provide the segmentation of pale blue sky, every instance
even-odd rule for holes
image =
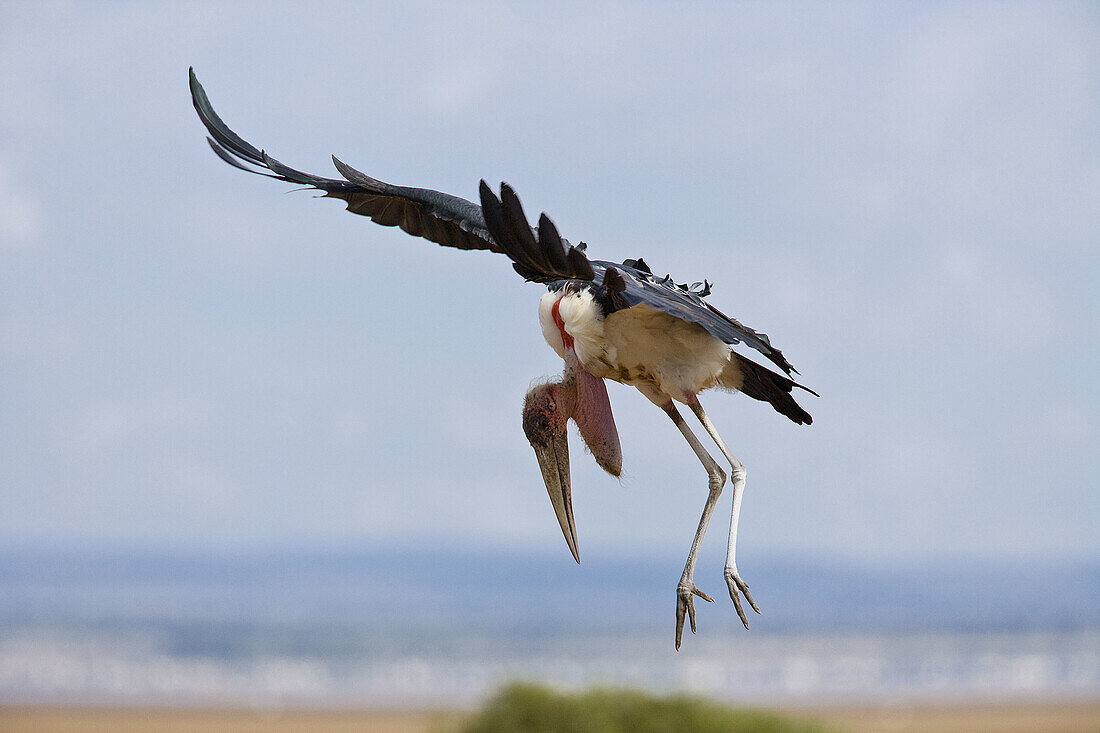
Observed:
[[[510,181],[532,215],[545,209],[568,238],[587,241],[595,258],[639,257],[682,281],[711,280],[715,306],[770,335],[823,398],[804,400],[816,423],[801,428],[746,397],[715,394],[703,402],[750,474],[740,531],[742,556],[801,552],[883,559],[919,556],[1096,556],[1100,548],[1100,328],[1100,12],[1090,3],[742,4],[400,4],[57,4],[0,2],[0,536],[7,544],[107,543],[199,546],[436,541],[567,553],[518,418],[530,380],[561,370],[537,326],[539,286],[522,283],[503,257],[447,250],[344,213],[341,206],[226,167],[208,150],[187,93],[187,66],[194,65],[215,106],[234,129],[288,164],[328,175],[330,152],[377,178],[476,198],[478,179]],[[669,421],[632,389],[610,388],[624,448],[624,480],[615,482],[575,449],[574,500],[581,554],[686,551],[706,493],[704,472]],[[720,556],[728,506],[723,501],[706,550]]]

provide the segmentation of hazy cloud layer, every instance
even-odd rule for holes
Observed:
[[[290,164],[326,174],[330,152],[374,176],[475,198],[478,178],[513,183],[531,214],[546,209],[567,237],[586,240],[599,258],[637,257],[688,282],[708,277],[716,306],[769,333],[823,397],[806,401],[816,424],[800,429],[748,398],[716,394],[703,401],[750,475],[742,525],[744,553],[807,551],[875,557],[952,554],[1094,555],[1099,551],[1100,395],[1095,367],[1100,319],[1100,15],[1092,4],[732,5],[632,4],[319,6],[5,3],[0,13],[0,311],[0,534],[13,542],[152,542],[176,544],[447,541],[565,549],[519,423],[520,399],[532,379],[561,370],[536,326],[538,287],[521,283],[501,257],[445,250],[343,213],[338,205],[227,168],[208,151],[187,94],[186,67],[194,65],[221,115],[242,134]],[[672,425],[632,389],[611,387],[626,458],[624,479],[616,483],[575,450],[575,502],[582,552],[686,551],[705,496],[705,476]],[[721,519],[705,551],[721,554]]]

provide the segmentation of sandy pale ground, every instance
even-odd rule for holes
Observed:
[[[854,708],[841,708],[811,711],[798,711],[793,714],[831,724],[839,730],[857,733],[1100,733],[1100,700],[1089,703],[957,705],[929,706],[902,706]]]
[[[347,733],[363,731],[378,733],[456,733],[465,719],[464,713],[391,711],[324,712],[189,711],[185,710],[36,707],[1,707],[0,712],[0,733]],[[790,711],[792,717],[815,719],[853,733],[1097,733],[1100,729],[1100,701],[1090,703],[944,706],[902,706]]]

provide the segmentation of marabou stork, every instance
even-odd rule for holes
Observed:
[[[674,403],[687,404],[731,466],[732,509],[724,577],[741,622],[749,628],[739,593],[760,613],[737,569],[735,551],[740,506],[746,481],[746,469],[727,447],[700,404],[698,393],[716,387],[765,401],[797,424],[811,424],[811,417],[790,395],[795,386],[817,395],[789,377],[797,372],[766,336],[719,312],[702,298],[710,294],[710,283],[677,284],[668,276],[656,277],[642,258],[616,263],[588,259],[585,245],[571,246],[544,213],[532,229],[512,188],[502,182],[499,198],[482,179],[479,205],[438,191],[387,184],[331,158],[344,180],[327,179],[292,169],[240,138],[218,117],[191,69],[190,86],[194,107],[210,134],[207,142],[223,161],[242,170],[323,191],[325,196],[345,200],[348,210],[444,246],[501,253],[511,259],[514,268],[525,280],[545,284],[549,290],[539,301],[539,319],[546,342],[565,361],[563,379],[534,387],[526,394],[522,427],[536,454],[546,488],[571,554],[579,562],[570,486],[567,423],[571,418],[597,463],[614,477],[620,475],[622,460],[620,444],[603,379],[634,386],[671,418],[709,474],[709,491],[677,590],[676,649],[680,648],[685,615],[696,631],[693,595],[714,602],[692,580],[700,545],[727,477],[684,420]],[[730,346],[742,343],[758,351],[784,372],[779,374],[733,351]]]

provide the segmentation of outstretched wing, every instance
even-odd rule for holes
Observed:
[[[560,235],[551,220],[543,213],[536,230],[530,227],[515,191],[503,183],[499,199],[483,180],[480,186],[481,207],[465,199],[432,190],[389,184],[370,177],[333,157],[334,164],[344,180],[325,178],[295,170],[242,139],[219,118],[191,68],[188,78],[194,107],[210,134],[208,141],[215,153],[225,162],[244,171],[310,187],[324,192],[325,196],[345,200],[348,211],[365,216],[384,226],[398,226],[408,233],[445,246],[468,250],[487,250],[509,256],[516,271],[527,280],[551,284],[567,280],[585,281],[600,289],[613,308],[624,308],[643,303],[705,328],[708,332],[730,344],[744,343],[765,355],[788,374],[794,371],[781,352],[770,345],[767,337],[718,312],[691,289],[653,276],[641,260],[620,264],[589,260],[581,247],[574,247]]]
[[[333,158],[333,162],[345,180],[336,180],[315,176],[288,167],[239,137],[221,120],[212,107],[192,68],[189,79],[194,107],[210,134],[208,140],[214,151],[226,162],[245,171],[315,188],[325,192],[326,196],[343,199],[349,211],[366,216],[385,226],[398,226],[408,233],[425,238],[440,245],[470,250],[487,250],[504,253],[488,233],[480,207],[467,200],[432,190],[397,186],[374,179]]]
[[[508,234],[503,238],[493,238],[482,207],[464,199],[433,190],[392,185],[370,177],[333,157],[334,164],[345,180],[328,179],[299,171],[285,165],[241,138],[224,123],[214,110],[192,68],[188,78],[194,107],[210,134],[208,141],[215,153],[227,163],[248,172],[322,190],[326,196],[344,200],[350,212],[366,216],[384,226],[398,226],[408,233],[445,246],[469,250],[487,250],[508,256],[525,279],[543,282],[560,279],[590,279],[594,274],[586,256],[560,237],[545,214],[540,221],[543,233],[532,231],[527,224],[517,196],[509,186],[503,183],[499,200],[482,180],[481,197],[488,213]]]

